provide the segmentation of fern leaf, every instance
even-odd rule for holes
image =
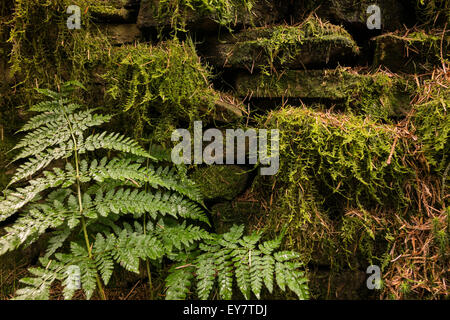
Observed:
[[[75,174],[70,167],[66,167],[66,172],[56,167],[53,172],[47,171],[43,173],[44,177],[38,178],[30,181],[28,186],[23,188],[18,188],[14,191],[7,191],[5,200],[0,201],[0,221],[3,221],[15,213],[34,199],[38,194],[47,189],[58,187],[66,187],[75,183]]]
[[[189,181],[179,181],[176,176],[176,172],[174,169],[164,168],[153,169],[152,167],[146,168],[137,163],[131,163],[131,159],[119,159],[115,158],[107,162],[107,158],[103,158],[99,163],[95,159],[91,164],[87,172],[81,172],[88,180],[92,178],[98,182],[102,182],[107,179],[111,179],[124,181],[132,179],[137,182],[148,182],[153,188],[161,187],[178,192],[197,202],[200,202],[202,197],[198,189]]]
[[[62,117],[64,117],[64,114],[68,114],[72,113],[81,107],[80,105],[72,103],[67,103],[70,101],[65,100],[59,108],[39,114],[30,119],[18,132],[24,132],[36,129],[49,123],[57,122],[58,121],[62,121]]]
[[[245,298],[245,299],[250,300],[251,284],[251,276],[249,263],[249,259],[250,255],[247,251],[242,249],[237,249],[238,253],[234,259],[235,265],[235,269],[236,279],[238,287]]]
[[[59,147],[52,149],[46,151],[40,154],[33,158],[29,159],[26,163],[22,165],[17,169],[15,174],[8,185],[9,186],[25,178],[30,177],[37,172],[47,166],[53,161],[61,158],[65,158],[69,157],[72,153],[72,144],[70,141],[68,145],[63,145]]]
[[[180,266],[177,268],[172,268],[169,275],[166,279],[166,289],[167,287],[165,299],[168,300],[184,300],[186,299],[190,289],[192,280],[194,278],[193,271],[194,267],[184,267]]]
[[[14,250],[24,243],[31,244],[42,234],[49,228],[56,228],[63,224],[65,220],[65,213],[49,206],[45,206],[42,211],[36,209],[32,209],[25,215],[21,217],[10,227],[6,227],[7,234],[0,238],[0,255],[1,255],[8,251]]]
[[[250,260],[249,262],[250,268],[251,288],[257,299],[260,299],[261,290],[262,290],[264,276],[265,276],[263,272],[264,270],[263,266],[264,267],[262,258],[260,256],[260,252],[256,250],[252,250],[249,252]]]
[[[80,150],[82,153],[83,149],[89,151],[93,151],[99,149],[107,149],[130,153],[135,155],[153,159],[156,159],[151,156],[141,147],[134,141],[130,138],[124,136],[117,133],[110,133],[102,132],[104,133],[92,135],[87,137],[83,145]]]
[[[65,226],[59,230],[57,230],[52,233],[52,237],[48,240],[48,242],[44,258],[48,258],[54,254],[58,249],[62,247],[64,243],[70,235],[71,231],[71,229],[67,226]]]
[[[201,300],[207,300],[210,294],[213,287],[216,274],[214,256],[209,254],[205,254],[201,256],[200,255],[201,259],[197,259],[197,278],[198,282],[197,285],[197,289],[198,295]]]
[[[261,275],[263,279],[265,286],[271,294],[273,291],[273,285],[275,266],[275,261],[273,257],[269,255],[264,255],[261,259]]]

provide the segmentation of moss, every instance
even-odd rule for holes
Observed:
[[[251,11],[256,0],[173,0],[169,1],[165,0],[150,0],[144,5],[148,6],[147,10],[150,10],[146,14],[156,21],[159,27],[167,25],[167,22],[175,32],[182,31],[186,31],[186,27],[188,20],[195,16],[197,21],[199,17],[208,17],[222,26],[231,27],[238,20],[238,16],[245,15],[251,16]]]
[[[131,17],[131,12],[124,7],[129,3],[129,0],[85,0],[88,5],[90,13],[98,20],[104,22],[123,22],[130,21]]]
[[[214,225],[216,232],[220,234],[228,232],[230,228],[234,225],[244,225],[248,228],[252,227],[249,222],[252,216],[259,216],[263,211],[258,202],[254,201],[236,200],[237,201],[216,204],[211,208]]]
[[[232,165],[213,165],[211,166],[196,169],[190,176],[191,179],[197,183],[203,195],[205,200],[216,200],[220,199],[231,200],[241,193],[245,189],[248,177],[247,172],[238,166]]]
[[[404,142],[400,141],[392,151],[392,142],[396,136],[396,131],[394,126],[378,124],[374,121],[364,117],[316,112],[305,108],[283,108],[282,110],[270,113],[268,127],[275,127],[281,130],[281,144],[280,151],[290,165],[287,171],[286,181],[294,182],[298,179],[312,180],[321,185],[323,196],[329,197],[333,194],[348,200],[357,205],[363,201],[368,204],[373,201],[385,204],[402,205],[406,199],[401,191],[404,180],[410,177],[410,171],[402,158],[403,154]]]
[[[272,75],[261,75],[257,76],[241,75],[237,78],[236,85],[237,95],[244,97],[249,94],[256,98],[298,98],[317,99],[342,104],[346,109],[356,113],[370,115],[375,118],[387,120],[387,116],[404,115],[409,111],[410,94],[414,92],[411,85],[399,77],[393,77],[381,72],[373,74],[360,74],[348,69],[339,68],[334,70],[319,70],[297,71],[290,70],[282,72],[280,76]]]
[[[412,118],[416,134],[421,144],[421,148],[420,153],[423,154],[427,162],[427,166],[433,171],[441,175],[444,180],[442,184],[445,184],[445,172],[450,166],[449,156],[450,154],[450,116],[448,110],[450,106],[450,93],[442,88],[442,84],[436,83],[440,80],[426,80],[423,84],[427,90],[425,100],[421,103],[414,105],[413,114]],[[418,89],[418,94],[423,95],[420,89]]]
[[[209,82],[211,75],[209,69],[201,64],[200,60],[191,41],[181,42],[175,39],[155,46],[147,44],[127,45],[113,49],[104,60],[107,61],[102,77],[106,83],[106,97],[113,101],[107,105],[117,105],[112,111],[123,111],[128,118],[132,120],[132,124],[135,137],[141,138],[145,125],[148,132],[152,132],[155,140],[159,142],[169,139],[172,132],[181,121],[190,123],[194,119],[198,120],[208,115],[212,108],[217,97]]]
[[[405,36],[399,33],[390,34],[378,36],[373,39],[376,47],[374,57],[374,67],[382,65],[395,72],[413,73],[427,71],[433,68],[433,66],[440,65],[444,62],[450,62],[449,50],[450,36],[443,34],[444,30],[434,30],[426,32],[423,29],[409,33]]]
[[[278,111],[274,111],[260,121],[268,128],[278,128],[280,132],[280,169],[278,174],[271,178],[258,177],[252,191],[269,211],[258,222],[274,232],[284,225],[288,226],[285,246],[300,251],[303,261],[319,265],[330,265],[333,270],[348,266],[355,268],[370,262],[381,263],[388,244],[385,238],[389,232],[377,234],[375,229],[377,225],[376,214],[372,213],[378,206],[397,212],[409,207],[411,200],[407,195],[405,186],[415,179],[405,157],[408,143],[396,131],[394,126],[378,124],[374,121],[364,117],[319,112],[306,108],[285,107]],[[392,142],[398,139],[394,147]]]
[[[220,58],[219,64],[235,67],[242,67],[262,69],[269,73],[273,71],[273,68],[286,67],[302,68],[306,65],[316,64],[326,64],[331,60],[335,61],[343,56],[352,57],[359,53],[359,48],[351,36],[341,27],[333,25],[327,22],[323,22],[314,17],[310,17],[299,25],[295,26],[280,26],[249,29],[229,37],[229,44],[219,45],[217,52]]]
[[[22,104],[32,104],[35,100],[34,87],[58,87],[64,80],[77,80],[84,83],[90,90],[94,82],[93,75],[99,56],[104,57],[104,51],[108,52],[110,46],[106,37],[95,29],[88,9],[90,2],[85,0],[64,0],[48,1],[42,0],[30,1],[18,0],[14,2],[14,13],[9,23],[13,26],[9,35],[12,48],[10,59],[12,75],[17,79],[14,88],[15,94],[23,94]],[[69,5],[78,5],[83,13],[82,26],[81,30],[69,30],[66,25],[67,14],[63,14]]]

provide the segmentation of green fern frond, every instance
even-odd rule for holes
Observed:
[[[37,115],[32,118],[19,130],[16,132],[24,132],[36,129],[47,124],[61,121],[64,114],[68,114],[72,113],[82,107],[77,104],[72,103],[71,104],[69,100],[65,100],[60,103],[57,101],[52,103],[58,104],[59,108],[55,108],[50,111],[45,112]],[[40,111],[38,110],[30,110],[31,111]]]
[[[200,299],[208,299],[217,282],[219,297],[223,299],[231,299],[233,294],[233,283],[235,278],[238,289],[246,299],[250,299],[252,292],[259,300],[264,286],[271,293],[273,292],[274,280],[283,292],[287,287],[301,299],[308,299],[309,293],[305,273],[299,269],[304,265],[298,262],[299,255],[290,251],[276,251],[281,244],[281,236],[272,241],[267,241],[257,245],[261,240],[262,233],[253,233],[247,236],[243,235],[244,226],[233,226],[229,232],[220,236],[210,237],[198,246],[201,252],[197,256],[194,263],[195,269],[194,273],[197,284],[197,294]]]
[[[21,217],[10,227],[5,228],[7,234],[0,238],[0,255],[17,248],[24,243],[30,244],[37,240],[39,236],[46,232],[47,228],[56,228],[63,224],[66,216],[66,212],[54,207],[47,206],[42,208],[42,211],[37,209],[32,209],[25,215]]]
[[[57,250],[63,246],[65,241],[67,240],[71,233],[71,228],[70,228],[66,225],[62,225],[60,228],[53,232],[52,231],[52,236],[49,238],[44,258],[50,258]]]
[[[198,258],[196,263],[197,285],[197,292],[200,299],[204,300],[208,299],[214,285],[215,275],[216,277],[215,262],[213,254],[204,254]]]
[[[193,273],[194,269],[192,266],[179,266],[172,268],[170,273],[166,280],[166,293],[165,300],[185,300],[189,294],[192,281],[194,277]]]
[[[30,159],[25,163],[18,167],[8,186],[9,186],[25,178],[30,177],[42,169],[46,167],[53,161],[58,159],[65,158],[71,156],[73,151],[71,142],[69,140],[69,144],[67,146],[63,146],[45,151],[35,157]]]
[[[130,138],[124,136],[117,133],[110,133],[102,132],[104,133],[92,135],[86,138],[84,145],[80,146],[80,152],[93,151],[99,149],[106,149],[124,152],[156,160],[141,147],[134,141]]]
[[[93,160],[90,165],[89,169],[85,172],[81,172],[85,179],[93,179],[99,182],[102,182],[107,179],[111,179],[124,181],[132,179],[137,182],[148,183],[154,188],[163,187],[180,193],[197,202],[201,202],[202,198],[200,191],[195,186],[193,182],[187,180],[181,181],[177,178],[176,171],[172,168],[166,167],[164,168],[160,167],[155,170],[152,166],[147,168],[138,163],[134,163],[129,159],[120,159],[114,158],[108,162],[107,158],[103,158],[100,162]]]
[[[167,251],[171,251],[175,248],[180,250],[184,247],[188,248],[197,241],[209,238],[209,233],[197,226],[188,225],[184,222],[181,224],[169,225],[164,223],[161,219],[157,224],[157,225],[154,229],[154,234],[160,239]]]
[[[76,174],[70,166],[66,166],[66,170],[64,171],[58,168],[54,168],[53,172],[47,171],[43,172],[44,177],[42,177],[32,180],[30,180],[29,185],[23,188],[18,188],[13,191],[6,191],[6,196],[4,200],[0,201],[0,221],[3,221],[15,213],[27,204],[34,200],[36,196],[47,189],[59,187],[66,188],[75,183]]]

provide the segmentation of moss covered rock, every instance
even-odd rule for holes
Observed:
[[[168,27],[177,30],[200,30],[208,32],[216,30],[218,26],[222,26],[233,27],[245,25],[265,25],[275,22],[278,17],[278,12],[271,1],[259,0],[216,0],[210,1],[202,0],[198,1],[188,0],[163,1],[157,0],[142,0],[138,18],[138,24],[140,28],[157,28]]]
[[[340,102],[358,112],[371,115],[378,118],[385,118],[392,115],[400,115],[408,113],[411,89],[407,82],[399,78],[394,78],[384,73],[368,74],[361,74],[343,69],[335,69],[333,70],[312,70],[302,71],[290,70],[283,72],[280,76],[274,75],[261,75],[255,76],[242,73],[237,77],[236,84],[237,95],[242,97],[251,96],[257,98],[304,98]]]
[[[210,166],[196,169],[190,176],[198,185],[206,201],[207,200],[215,200],[220,199],[231,200],[243,192],[246,186],[248,178],[248,175],[245,170],[238,166],[234,165],[212,165]]]
[[[310,18],[298,26],[280,26],[249,29],[216,41],[213,45],[208,46],[209,50],[206,54],[213,65],[220,67],[245,68],[249,70],[258,69],[269,69],[281,67],[288,67],[294,69],[302,69],[309,66],[324,66],[354,59],[360,50],[350,35],[343,28],[314,18]]]
[[[403,35],[399,33],[391,34],[387,34],[376,37],[372,40],[375,44],[374,67],[384,66],[395,72],[400,72],[411,73],[427,71],[433,68],[433,66],[440,65],[445,61],[449,61],[450,55],[450,33],[445,34],[441,31],[436,31],[432,34],[421,31],[414,32]]]
[[[232,202],[220,203],[213,206],[211,210],[215,229],[217,233],[227,233],[234,224],[239,225],[243,224],[248,228],[250,228],[249,222],[252,216],[256,215],[260,215],[263,211],[261,208],[260,203],[253,201],[236,200]]]
[[[124,23],[136,21],[137,10],[139,6],[139,2],[135,0],[88,0],[89,4],[89,11],[96,21],[104,23]]]
[[[111,44],[116,45],[120,45],[133,43],[140,40],[142,36],[140,29],[138,29],[136,24],[107,24],[100,27],[101,32],[106,35]]]
[[[366,24],[367,20],[372,13],[367,13],[368,6],[375,4],[379,6],[381,11],[381,29],[387,31],[393,31],[402,28],[404,24],[414,24],[414,12],[412,7],[407,1],[389,0],[380,0],[376,1],[368,0],[316,0],[312,1],[300,1],[296,4],[298,12],[298,16],[303,16],[306,10],[316,10],[317,15],[337,23],[342,24],[358,26],[366,29]]]

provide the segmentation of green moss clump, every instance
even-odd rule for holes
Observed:
[[[12,45],[12,50],[10,55],[11,73],[16,78],[15,93],[23,93],[22,104],[32,104],[35,100],[34,88],[59,87],[63,81],[72,80],[77,80],[85,84],[88,89],[93,89],[90,85],[94,83],[93,74],[98,63],[100,57],[104,57],[104,51],[108,52],[110,48],[107,38],[100,33],[91,22],[91,16],[88,9],[90,2],[86,0],[57,0],[53,1],[39,0],[34,1],[16,0],[14,4],[14,13],[9,23],[12,27],[9,36],[9,41]],[[83,13],[82,18],[82,25],[80,30],[69,30],[66,25],[68,16],[66,10],[69,5],[78,5]]]
[[[238,16],[245,12],[250,14],[256,0],[165,0],[153,1],[151,0],[151,7],[157,20],[160,22],[160,25],[164,25],[166,21],[170,21],[170,25],[176,33],[178,31],[186,32],[186,25],[189,17],[194,14],[198,16],[207,16],[218,23],[220,25],[229,27],[234,24]]]
[[[285,160],[281,162],[279,180],[296,185],[305,181],[313,181],[318,186],[318,191],[325,198],[336,196],[344,200],[349,201],[349,205],[358,206],[362,203],[369,204],[374,202],[385,205],[404,206],[407,200],[401,190],[406,179],[411,178],[411,173],[403,159],[406,146],[400,139],[393,149],[393,141],[398,139],[395,128],[389,125],[381,125],[370,119],[357,116],[345,115],[334,115],[330,113],[315,112],[306,108],[284,108],[269,114],[267,126],[280,129],[281,133],[280,153]]]
[[[421,153],[425,157],[429,167],[436,173],[440,174],[445,181],[446,175],[450,167],[450,116],[449,112],[450,102],[450,92],[434,80],[426,80],[423,84],[427,91],[428,98],[420,103],[414,106],[412,120],[414,125],[415,133],[418,137],[421,144]],[[418,93],[422,95],[423,91]]]
[[[422,73],[430,70],[435,66],[439,66],[443,63],[450,63],[450,57],[449,53],[450,45],[450,36],[445,34],[443,30],[416,30],[405,35],[398,32],[391,34],[387,34],[376,37],[373,40],[376,46],[374,57],[373,67],[384,66],[395,72],[410,73]]]
[[[257,76],[241,75],[237,78],[236,87],[237,94],[244,97],[251,93],[252,97],[269,98],[279,97],[290,98],[303,98],[330,101],[343,105],[346,110],[358,114],[369,115],[376,119],[388,120],[389,116],[405,115],[410,110],[410,95],[414,93],[412,81],[408,82],[400,77],[392,77],[385,73],[379,72],[372,74],[360,74],[352,70],[341,68],[331,70],[310,70],[304,71],[288,70],[279,75],[261,75]]]
[[[343,55],[353,56],[359,53],[359,49],[356,43],[345,29],[320,20],[315,17],[310,17],[299,25],[293,26],[284,25],[249,29],[228,37],[229,44],[219,45],[217,54],[222,58],[219,63],[235,67],[241,67],[245,66],[249,69],[258,68],[269,74],[278,67],[293,67],[298,69],[310,64],[327,64],[330,60],[335,60]]]
[[[319,265],[331,265],[334,269],[347,265],[356,269],[362,261],[368,262],[374,259],[382,260],[381,254],[385,252],[386,244],[383,233],[377,236],[375,232],[376,221],[369,212],[380,206],[396,212],[403,210],[411,204],[411,199],[406,195],[405,186],[415,177],[407,163],[407,142],[400,137],[393,126],[379,124],[373,120],[359,116],[319,112],[306,108],[285,107],[263,118],[260,125],[266,124],[267,128],[278,128],[280,132],[280,168],[278,174],[271,178],[258,177],[253,190],[265,207],[269,208],[264,220],[263,225],[274,232],[284,225],[288,225],[286,246],[301,251],[303,261],[311,261]],[[357,217],[352,216],[353,212],[359,212]]]
[[[238,166],[232,165],[214,165],[196,169],[190,176],[191,179],[197,183],[205,200],[217,200],[219,199],[232,200],[242,192],[243,192],[246,186],[248,175],[243,169]]]
[[[142,137],[143,128],[146,124],[154,135],[154,139],[159,142],[169,139],[172,132],[180,122],[188,123],[206,116],[214,104],[216,94],[208,81],[211,77],[210,70],[201,63],[192,41],[181,42],[176,39],[154,46],[146,44],[130,45],[114,48],[111,52],[102,77],[106,83],[106,94],[112,101],[111,105],[119,105],[113,110],[125,112],[129,118],[133,119],[134,135],[138,138]]]
[[[331,45],[348,47],[351,48],[353,54],[357,54],[360,50],[351,36],[344,28],[320,21],[317,17],[310,17],[298,26],[280,26],[270,29],[255,30],[256,39],[246,41],[247,46],[255,46],[257,51],[264,50],[268,56],[267,65],[265,69],[266,73],[272,73],[274,64],[281,65],[289,65],[303,51],[302,44],[307,41],[324,44],[323,53],[331,49],[326,47]],[[254,35],[250,35],[250,40]]]

